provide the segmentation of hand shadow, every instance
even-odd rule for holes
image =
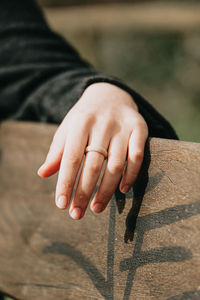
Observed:
[[[150,163],[150,149],[149,142],[150,144],[149,138],[146,143],[145,148],[144,157],[142,165],[136,181],[135,182],[132,188],[133,189],[133,193],[132,206],[127,216],[126,221],[126,228],[124,236],[124,240],[126,244],[129,241],[133,241],[137,220],[140,209],[147,185],[149,180],[148,171]],[[115,192],[115,199],[119,214],[121,214],[123,211],[125,207],[126,197],[126,195],[121,193],[118,186],[117,190]]]

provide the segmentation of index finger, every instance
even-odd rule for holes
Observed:
[[[86,145],[87,145],[88,135],[87,129],[80,126],[78,129],[75,128],[68,133],[62,158],[60,166],[60,169],[57,182],[56,191],[56,205],[62,209],[66,209],[69,205],[78,172],[81,166],[81,163],[83,158]]]

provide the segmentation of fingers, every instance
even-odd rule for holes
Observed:
[[[93,152],[87,152],[79,180],[75,194],[69,211],[71,216],[75,219],[79,219],[83,217],[91,197],[94,190],[98,181],[104,161],[105,157],[101,153]],[[97,147],[102,147],[106,150],[108,148],[109,138],[105,130],[104,133],[102,129],[95,128],[93,136],[92,133],[88,143],[89,144]]]
[[[124,138],[125,135],[121,135],[113,139],[110,145],[108,161],[107,165],[101,184],[97,193],[91,204],[91,208],[94,212],[98,213],[103,211],[106,207],[109,201],[117,187],[124,170],[125,163],[127,151],[128,150],[127,166],[120,185],[120,190],[124,193],[128,192],[128,191],[133,184],[136,179],[140,169],[143,160],[145,143],[148,135],[148,129],[145,123],[141,121],[141,123],[134,127],[134,131],[131,135],[129,140]]]
[[[74,129],[69,131],[66,142],[61,162],[60,169],[57,182],[56,191],[56,205],[61,209],[66,209],[69,205],[77,175],[81,165],[82,160],[84,155],[84,151],[87,144],[88,136],[87,130],[84,126],[80,126],[78,129]]]
[[[127,152],[128,136],[122,134],[122,133],[117,135],[116,135],[112,140],[109,147],[108,160],[104,174],[99,188],[91,204],[91,208],[95,213],[99,213],[103,211],[107,205],[115,190],[123,173],[126,157]]]
[[[104,156],[99,153],[94,152],[90,152],[86,154],[86,156],[79,181],[70,209],[70,215],[75,219],[79,219],[83,217],[87,207],[90,199],[95,188],[99,177],[100,175],[104,160]]]
[[[69,205],[75,184],[83,159],[86,146],[90,145],[98,147],[102,147],[108,151],[108,159],[105,171],[99,188],[91,204],[91,208],[94,212],[99,213],[105,209],[108,203],[117,187],[121,178],[120,189],[123,193],[127,192],[133,184],[139,172],[143,159],[145,143],[148,135],[148,129],[145,121],[137,118],[137,123],[133,124],[120,122],[106,121],[102,127],[102,118],[100,123],[95,123],[93,119],[86,121],[79,121],[79,126],[77,126],[77,121],[74,125],[70,122],[66,125],[60,128],[55,134],[45,162],[37,172],[42,177],[46,177],[50,176],[60,169],[57,182],[56,191],[56,205],[61,209],[66,209]],[[83,217],[100,175],[104,160],[104,155],[94,152],[88,152],[85,158],[76,189],[69,212],[73,219],[79,219]],[[127,157],[127,165],[124,173],[126,159]]]
[[[127,193],[135,181],[139,172],[140,169],[143,161],[144,151],[146,141],[148,134],[148,130],[146,124],[144,123],[139,126],[135,127],[130,137],[128,151],[127,166],[124,174],[120,184],[120,188],[121,192],[126,193]]]

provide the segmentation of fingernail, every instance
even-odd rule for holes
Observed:
[[[104,207],[102,203],[96,203],[92,208],[93,212],[98,213],[102,212]]]
[[[74,208],[72,212],[70,214],[73,219],[77,220],[81,218],[82,210],[79,208]]]
[[[47,164],[45,162],[44,165],[43,163],[39,169],[38,168],[37,174],[40,175],[40,172],[44,170],[46,168]]]
[[[59,197],[56,203],[57,206],[61,209],[65,209],[67,206],[67,197],[63,195]]]
[[[129,185],[124,185],[121,189],[122,194],[123,193],[127,193],[129,191],[130,187]]]

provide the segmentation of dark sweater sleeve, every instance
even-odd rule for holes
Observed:
[[[116,78],[101,73],[97,71],[80,57],[73,47],[66,42],[58,35],[51,31],[45,21],[40,9],[33,0],[0,0],[0,120],[8,119],[57,123],[61,122],[69,110],[76,102],[89,85],[96,82],[106,82],[117,85],[131,94],[147,124],[149,129],[149,135],[152,136],[176,139],[177,136],[170,124],[144,99],[129,87]]]

